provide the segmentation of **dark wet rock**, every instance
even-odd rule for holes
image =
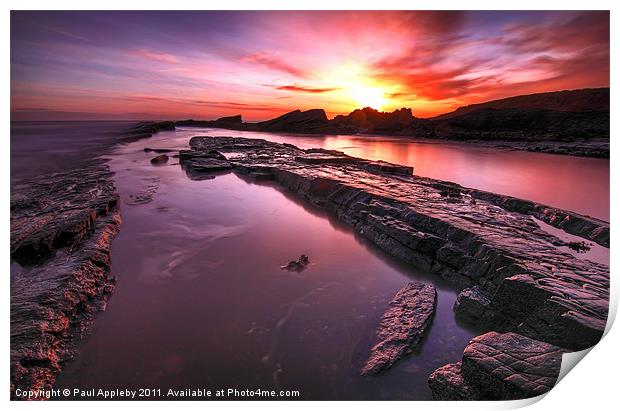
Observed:
[[[11,350],[10,355],[12,396],[16,389],[51,389],[62,362],[71,357],[76,344],[81,336],[87,332],[98,311],[102,309],[116,282],[110,272],[110,245],[119,228],[118,197],[111,180],[112,174],[103,162],[96,162],[87,167],[21,182],[12,186],[11,241],[12,270],[11,275]]]
[[[273,143],[264,140],[226,137],[193,137],[190,142],[192,152],[205,154],[212,150],[235,155],[230,164],[235,172],[245,176],[257,173],[270,177],[278,184],[306,201],[331,213],[389,254],[404,262],[443,278],[461,289],[477,286],[486,299],[475,298],[473,293],[462,295],[461,302],[475,308],[488,307],[484,315],[493,318],[493,329],[518,332],[534,339],[575,350],[591,347],[601,338],[607,319],[609,292],[609,266],[572,256],[560,239],[544,231],[533,221],[534,217],[564,231],[609,247],[609,223],[537,203],[463,187],[456,184],[398,172],[402,166],[385,164],[347,156],[336,151],[316,149],[302,150],[292,145]]]
[[[166,154],[162,154],[160,155],[155,157],[150,160],[151,164],[156,165],[160,165],[164,164],[168,162],[169,158]]]
[[[10,247],[11,257],[22,264],[34,264],[54,250],[63,247],[71,247],[78,243],[92,231],[98,218],[117,208],[119,199],[111,182],[111,174],[104,165],[99,164],[87,169],[72,173],[59,173],[12,186],[11,198],[11,234]]]
[[[570,242],[566,245],[573,250],[581,253],[585,253],[591,249],[591,247],[587,242],[583,241],[573,241],[575,242]]]
[[[434,285],[418,282],[410,282],[398,292],[389,304],[389,308],[384,314],[377,332],[377,343],[373,347],[369,358],[361,369],[361,375],[372,375],[391,367],[394,363],[414,349],[420,341],[425,331],[430,324],[434,313],[436,301],[436,291]]]
[[[230,170],[232,166],[230,162],[214,158],[206,158],[195,158],[191,160],[188,160],[183,163],[187,168],[195,172],[214,172]]]
[[[309,264],[309,260],[308,256],[305,255],[301,255],[298,259],[299,260],[294,260],[290,261],[287,265],[279,267],[282,269],[285,269],[291,271],[295,271],[300,272],[304,270]]]
[[[435,399],[450,400],[460,396],[473,400],[508,400],[529,398],[541,395],[551,390],[557,381],[561,367],[562,355],[565,351],[556,346],[513,333],[488,332],[471,340],[464,351],[462,362],[442,367],[434,372],[428,380]]]
[[[201,151],[189,150],[181,150],[179,153],[179,157],[180,161],[185,161],[200,158],[212,158],[225,161],[228,159],[224,155],[216,150]]]
[[[433,399],[445,401],[461,401],[478,400],[482,399],[482,394],[473,386],[467,383],[461,371],[462,362],[453,364],[448,364],[436,370],[429,376],[428,383],[432,391]]]
[[[474,324],[481,328],[489,328],[493,325],[494,319],[494,312],[490,306],[492,297],[479,286],[474,286],[461,291],[458,295],[453,308],[457,319],[467,323]]]

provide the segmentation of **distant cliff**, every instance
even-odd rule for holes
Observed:
[[[601,88],[534,94],[515,97],[462,107],[452,112],[430,119],[435,124],[434,131],[435,136],[440,138],[473,139],[495,140],[499,139],[514,140],[565,140],[599,138],[609,138],[609,88]]]
[[[553,92],[549,92],[517,96],[476,104],[461,107],[452,112],[443,114],[430,119],[431,120],[443,120],[458,117],[477,110],[486,109],[504,110],[507,109],[534,109],[564,112],[609,112],[610,102],[610,88],[595,88],[593,89],[568,90]]]
[[[368,107],[355,110],[347,115],[339,115],[330,121],[322,108],[304,111],[296,110],[273,119],[257,123],[243,123],[240,115],[209,121],[188,120],[176,122],[176,126],[190,126],[213,127],[239,130],[320,134],[378,134],[423,138],[459,140],[475,140],[482,143],[526,150],[599,157],[609,157],[610,119],[610,88],[597,88],[543,93],[511,97],[462,107],[452,112],[428,119],[416,118],[408,107],[389,112],[381,112]]]

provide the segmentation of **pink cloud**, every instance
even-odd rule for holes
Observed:
[[[178,58],[171,54],[154,51],[143,49],[134,49],[129,53],[133,56],[157,62],[171,64],[175,64],[179,62]]]

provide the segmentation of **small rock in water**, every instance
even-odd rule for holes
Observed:
[[[285,269],[291,271],[296,271],[300,272],[304,270],[307,266],[309,264],[309,260],[308,256],[304,255],[301,255],[297,261],[290,261],[287,265],[283,266],[281,266],[281,269]]]
[[[151,159],[151,164],[156,165],[166,164],[169,158],[166,154],[162,154],[158,156]]]
[[[567,246],[573,250],[578,252],[579,253],[584,253],[590,250],[591,249],[591,245],[584,241],[575,241],[567,244]]]

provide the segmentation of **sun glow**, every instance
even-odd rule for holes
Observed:
[[[363,107],[370,107],[378,110],[382,108],[387,102],[384,90],[380,88],[376,87],[372,87],[360,84],[351,86],[348,90],[352,98],[356,101]]]
[[[394,104],[394,100],[390,96],[396,91],[398,91],[398,85],[392,85],[378,82],[373,76],[373,72],[363,65],[354,63],[340,64],[323,73],[322,77],[329,79],[328,86],[332,87],[336,90],[332,95],[342,106],[336,111],[349,112],[353,110],[368,107],[378,110],[383,110]]]

